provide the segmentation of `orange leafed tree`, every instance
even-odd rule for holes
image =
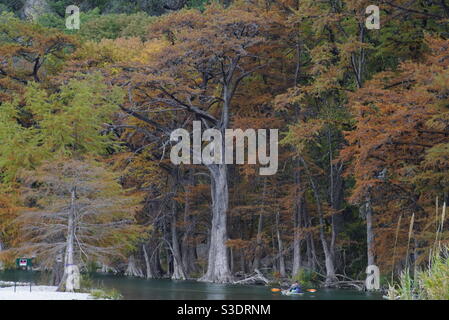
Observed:
[[[350,200],[355,203],[363,204],[366,194],[370,196],[375,214],[375,252],[380,263],[391,267],[393,254],[392,245],[395,241],[395,232],[400,215],[403,217],[399,235],[396,262],[404,258],[406,265],[409,258],[404,256],[407,252],[414,252],[414,261],[420,263],[433,244],[435,227],[435,198],[448,202],[449,113],[448,107],[449,73],[449,41],[429,37],[425,40],[429,51],[421,62],[403,62],[397,72],[384,72],[377,75],[351,96],[350,104],[355,118],[355,130],[347,132],[346,137],[349,144],[341,153],[341,158],[352,163],[346,172],[355,176],[356,184]],[[411,236],[414,250],[407,248]]]

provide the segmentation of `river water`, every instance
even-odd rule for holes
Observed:
[[[319,289],[314,293],[306,293],[301,296],[284,296],[278,293],[272,293],[269,287],[250,285],[225,285],[205,283],[193,281],[176,281],[165,279],[146,280],[142,279],[114,275],[98,274],[93,274],[92,277],[95,285],[110,289],[114,288],[123,295],[124,299],[143,300],[227,300],[231,299],[238,300],[278,300],[280,299],[291,300],[376,300],[381,299],[381,295],[376,293],[361,292],[354,290],[332,289]],[[38,284],[47,284],[44,275],[38,272],[24,271],[6,271],[0,273],[0,280],[6,281],[31,282]]]

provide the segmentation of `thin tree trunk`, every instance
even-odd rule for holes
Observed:
[[[368,266],[371,265],[375,265],[374,243],[373,223],[372,216],[372,212],[371,201],[369,196],[367,196],[365,212],[366,216],[367,236],[367,248]]]
[[[161,247],[158,247],[156,250],[155,254],[156,256],[154,260],[154,270],[156,270],[158,278],[164,277],[163,276],[164,272],[161,259],[162,259],[161,254]],[[150,261],[151,263],[151,258]]]
[[[276,233],[278,242],[279,260],[279,272],[282,278],[286,276],[285,262],[284,253],[284,251],[282,239],[280,234],[279,225],[279,212],[277,212],[276,217]]]
[[[341,216],[340,211],[342,200],[342,187],[343,187],[341,175],[342,169],[343,167],[341,163],[335,169],[334,165],[333,156],[332,142],[331,129],[332,128],[328,127],[327,133],[329,148],[329,155],[330,177],[330,186],[329,190],[330,198],[330,204],[333,211],[331,218],[331,238],[329,250],[334,264],[335,264],[335,247],[337,235],[339,231],[338,228],[338,223],[341,223],[341,219],[339,219]]]
[[[182,262],[185,273],[188,275],[196,271],[195,260],[195,251],[191,241],[192,229],[193,231],[195,227],[194,222],[190,213],[190,188],[194,185],[193,176],[193,169],[189,169],[188,176],[187,187],[185,190],[185,196],[184,219],[184,223],[185,227],[184,234],[182,239],[181,248]]]
[[[230,270],[231,274],[234,274],[234,251],[232,247],[230,249]]]
[[[0,254],[3,249],[3,245],[1,239],[0,240]],[[3,263],[0,259],[0,270],[3,270],[3,266],[4,268]]]
[[[58,288],[58,291],[68,291],[72,292],[76,289],[79,289],[79,284],[72,283],[73,272],[76,272],[74,266],[74,248],[75,232],[76,224],[75,226],[76,214],[76,189],[74,186],[71,191],[71,200],[68,218],[66,248],[64,260],[64,274]]]
[[[177,221],[176,216],[176,205],[175,200],[172,200],[172,212],[171,231],[172,241],[171,248],[173,259],[173,273],[171,278],[175,280],[185,280],[186,278],[183,267],[180,251],[179,245],[176,225]]]
[[[267,181],[265,177],[263,184],[262,201],[262,205],[261,210],[259,216],[257,233],[256,240],[256,247],[254,260],[253,265],[253,269],[259,269],[261,256],[262,246],[263,245],[262,240],[263,218],[264,208],[264,204],[266,192],[266,185]]]
[[[308,260],[307,264],[309,269],[316,271],[316,263],[317,259],[316,254],[315,247],[312,234],[309,230],[306,235],[307,253],[307,260]],[[303,208],[305,210],[303,211],[305,227],[309,229],[311,227],[311,223],[310,218],[308,214],[307,207],[306,209],[305,204]]]
[[[260,263],[262,247],[262,238],[263,218],[263,214],[261,213],[260,212],[259,216],[257,233],[256,240],[256,247],[254,260],[253,264],[253,268],[254,270],[259,268],[260,267]]]
[[[324,224],[325,224],[323,211],[322,210],[318,190],[314,181],[308,169],[307,163],[301,157],[301,161],[308,174],[310,182],[314,196],[319,217],[319,226],[320,238],[322,245],[323,250],[325,257],[326,278],[325,285],[327,286],[334,282],[336,279],[333,257],[333,252],[331,251],[327,242],[324,230]]]
[[[304,200],[301,182],[301,176],[299,170],[299,165],[295,174],[295,187],[296,191],[295,198],[295,204],[293,220],[294,224],[294,230],[293,253],[293,257],[292,276],[294,276],[298,273],[300,269],[302,264],[301,247],[301,234],[300,230],[302,217],[301,217],[303,209]]]

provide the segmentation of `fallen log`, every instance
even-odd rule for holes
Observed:
[[[253,274],[252,274],[241,280],[235,281],[232,283],[237,284],[252,284],[261,283],[265,284],[265,285],[269,283],[269,280],[257,269],[255,269]]]
[[[333,282],[329,284],[328,283],[328,287],[339,288],[355,288],[360,291],[363,291],[365,287],[365,282],[363,281],[356,280],[350,281],[346,281],[338,280],[340,281]]]

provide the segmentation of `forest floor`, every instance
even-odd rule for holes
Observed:
[[[61,292],[57,292],[57,286],[32,286],[31,291],[29,286],[17,286],[14,293],[14,287],[8,287],[0,288],[0,300],[90,300],[95,299],[88,293],[81,293]]]

